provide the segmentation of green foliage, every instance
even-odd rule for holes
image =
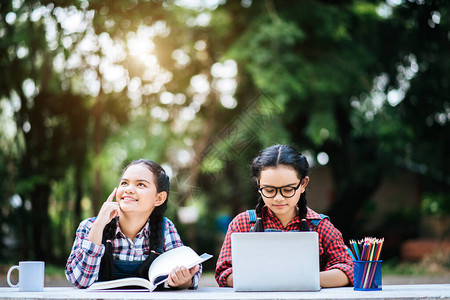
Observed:
[[[450,195],[447,193],[443,193],[429,192],[424,195],[421,206],[422,211],[425,215],[442,216],[450,216]]]
[[[448,167],[441,151],[448,151],[449,124],[438,111],[446,111],[448,99],[441,94],[449,87],[436,82],[426,85],[422,83],[436,77],[445,78],[448,74],[446,51],[437,52],[430,38],[447,48],[448,42],[445,38],[446,22],[441,19],[448,12],[448,5],[438,1],[431,1],[421,4],[410,2],[397,6],[390,6],[378,1],[350,2],[334,5],[321,1],[295,2],[283,1],[265,2],[267,10],[257,10],[259,14],[250,16],[246,29],[232,49],[231,55],[242,63],[258,88],[281,100],[285,108],[284,121],[296,144],[312,148],[315,152],[324,151],[329,155],[337,192],[330,213],[336,225],[344,231],[351,230],[354,220],[346,215],[356,215],[379,184],[383,170],[389,171],[395,165],[408,168],[417,162],[428,161],[427,166],[433,165],[433,171],[425,172],[441,183],[440,190],[448,185],[448,179],[444,175]],[[432,153],[433,144],[425,141],[433,138],[439,146],[436,155],[430,156],[424,153]],[[395,91],[405,98],[399,104],[392,101]],[[410,113],[421,106],[425,108],[416,118]],[[283,30],[285,26],[294,38],[286,39]],[[427,46],[417,43],[417,37],[422,37]],[[441,93],[431,94],[435,90],[431,86],[441,89]],[[415,102],[414,108],[410,107],[412,98]],[[414,172],[418,172],[417,168],[410,168]],[[427,169],[422,166],[419,172]],[[388,13],[378,13],[383,10]]]
[[[176,219],[177,206],[198,205],[201,209],[201,222],[191,240],[204,244],[213,241],[216,212],[233,215],[256,204],[249,169],[250,162],[260,149],[276,143],[293,144],[312,153],[325,152],[329,155],[335,198],[329,212],[336,226],[349,235],[357,215],[373,208],[368,200],[379,184],[384,173],[400,167],[422,175],[425,194],[422,213],[448,214],[450,119],[448,74],[450,69],[448,33],[450,5],[445,1],[406,1],[399,5],[376,1],[253,1],[249,7],[243,7],[239,1],[229,1],[212,8],[189,9],[174,1],[112,1],[95,0],[46,3],[35,1],[12,1],[0,6],[0,70],[4,75],[0,83],[0,176],[8,179],[0,182],[1,225],[9,236],[16,235],[20,256],[63,261],[69,250],[75,227],[82,217],[94,215],[120,177],[121,170],[131,159],[148,158],[162,164],[172,172],[171,205],[168,214]],[[410,215],[399,215],[386,218],[406,228],[414,222]],[[236,70],[227,75],[212,70],[226,64],[227,58],[236,63]],[[79,28],[69,28],[68,15],[79,17]],[[9,199],[18,194],[23,203],[14,208]],[[53,247],[55,239],[64,240],[60,249]],[[10,221],[20,214],[24,223]],[[229,95],[221,91],[220,86],[230,87]]]
[[[299,70],[293,67],[303,65],[302,57],[290,51],[296,44],[304,39],[304,33],[297,27],[295,23],[277,18],[274,20],[267,16],[263,16],[260,20],[256,20],[238,40],[233,46],[227,55],[238,60],[246,61],[245,67],[252,76],[256,86],[267,92],[277,100],[284,102],[285,98],[283,95],[291,93],[301,97],[304,89],[300,82],[295,79],[299,77],[291,75]]]
[[[336,121],[331,113],[320,112],[311,116],[311,120],[308,125],[305,131],[306,135],[312,142],[316,146],[321,146],[324,142],[328,140],[335,141],[337,138],[337,128],[335,122]]]

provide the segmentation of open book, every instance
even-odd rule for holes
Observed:
[[[149,269],[148,276],[149,280],[137,277],[132,277],[107,281],[96,282],[89,287],[88,290],[99,290],[119,288],[123,288],[129,286],[146,288],[151,292],[159,285],[167,281],[170,273],[176,266],[183,266],[189,269],[207,260],[213,256],[205,253],[199,256],[194,250],[187,246],[181,246],[163,253],[154,260]]]

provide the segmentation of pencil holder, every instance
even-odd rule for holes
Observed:
[[[381,265],[382,259],[377,261],[354,261],[353,269],[354,279],[354,290],[364,291],[377,290],[382,290],[382,278]]]

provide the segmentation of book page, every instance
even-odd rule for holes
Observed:
[[[147,280],[142,278],[136,277],[128,277],[130,278],[115,279],[117,280],[104,281],[96,282],[89,287],[88,286],[88,290],[100,290],[109,289],[120,288],[130,286],[138,286],[147,289],[151,291],[154,290],[155,286],[154,286]]]
[[[205,254],[201,257],[193,250],[189,247],[185,246],[181,246],[163,253],[155,259],[149,269],[149,280],[153,283],[156,278],[160,276],[167,275],[171,272],[171,270],[178,266],[183,266],[189,269],[202,262],[212,257],[212,255]],[[167,280],[166,278],[162,281],[157,283],[161,283]]]

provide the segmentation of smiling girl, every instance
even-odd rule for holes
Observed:
[[[131,162],[125,169],[118,187],[114,189],[102,206],[97,217],[87,219],[81,222],[76,232],[76,236],[73,247],[67,262],[65,271],[68,281],[75,286],[82,288],[88,287],[96,281],[102,281],[130,277],[140,277],[147,278],[148,270],[154,259],[161,253],[183,245],[181,240],[173,223],[163,216],[167,208],[167,202],[169,191],[169,178],[163,168],[154,162],[142,159]],[[201,273],[201,264],[188,270],[184,267],[176,267],[170,274],[167,282],[169,287],[196,289]]]
[[[235,232],[266,231],[316,231],[319,236],[320,287],[335,287],[353,284],[353,275],[352,260],[347,252],[341,234],[332,224],[328,218],[315,212],[306,206],[306,188],[309,182],[308,174],[309,164],[304,156],[291,147],[284,145],[275,145],[262,151],[252,162],[252,175],[258,187],[260,197],[255,209],[240,214],[234,218],[230,224],[217,262],[215,274],[216,280],[221,287],[233,286],[232,260],[231,253],[231,234]]]

